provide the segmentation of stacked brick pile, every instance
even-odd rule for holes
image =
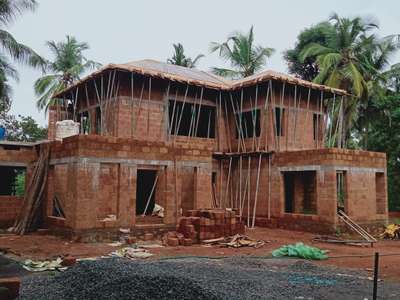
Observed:
[[[177,229],[178,234],[183,235],[185,239],[190,240],[194,243],[204,240],[212,239],[227,236],[231,236],[237,234],[244,234],[244,223],[240,222],[234,211],[230,211],[221,209],[202,209],[200,210],[191,210],[187,211],[186,215],[180,219]]]

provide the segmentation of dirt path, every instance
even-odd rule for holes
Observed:
[[[372,275],[373,257],[353,258],[332,258],[338,256],[353,255],[373,255],[376,251],[381,254],[396,253],[400,253],[400,241],[379,241],[373,248],[342,245],[335,245],[326,243],[314,242],[312,240],[316,234],[302,232],[263,228],[257,228],[246,232],[251,237],[257,239],[261,239],[269,242],[259,249],[247,248],[232,249],[216,246],[208,247],[200,245],[196,245],[188,247],[166,247],[153,249],[149,250],[157,257],[174,256],[186,256],[190,255],[197,256],[271,256],[271,251],[283,245],[301,242],[324,249],[329,250],[331,258],[317,263],[323,265],[332,265],[345,268],[368,270]],[[117,249],[104,243],[76,243],[56,237],[48,235],[31,234],[26,236],[4,235],[0,235],[0,249],[12,255],[23,258],[46,259],[62,255],[69,254],[79,258],[105,255]],[[384,279],[388,279],[400,281],[400,255],[398,256],[389,256],[381,257],[380,264],[380,277]]]

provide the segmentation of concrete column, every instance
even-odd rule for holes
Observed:
[[[70,171],[75,173],[75,179],[76,191],[72,190],[69,194],[68,201],[74,201],[75,205],[75,216],[74,225],[75,229],[82,229],[97,228],[97,206],[96,195],[101,189],[99,183],[100,163],[90,163],[84,160],[74,165],[73,169]],[[70,189],[71,184],[68,184]]]
[[[208,168],[200,166],[195,168],[194,181],[194,204],[196,209],[205,208],[212,208],[212,194],[211,175],[211,168]]]
[[[136,193],[137,171],[137,166],[135,165],[120,164],[119,171],[119,183],[118,192],[119,196],[118,203],[118,214],[117,218],[120,226],[123,227],[135,226],[136,205]]]
[[[317,195],[317,211],[319,218],[323,221],[334,224],[336,223],[337,215],[337,199],[336,176],[336,170],[319,170],[316,175],[317,189],[316,193]]]

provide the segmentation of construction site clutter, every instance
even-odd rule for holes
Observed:
[[[386,227],[384,233],[383,231],[382,237],[386,239],[400,239],[400,225],[396,224],[391,224]]]
[[[172,246],[183,245],[190,245],[205,240],[214,239],[239,234],[243,234],[245,229],[244,225],[236,215],[235,211],[224,209],[202,209],[198,210],[188,210],[184,217],[180,218],[177,228],[177,232],[175,234],[171,233],[166,237],[168,245]]]

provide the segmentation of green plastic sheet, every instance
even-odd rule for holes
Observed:
[[[300,242],[295,244],[282,246],[281,248],[277,249],[272,252],[273,257],[296,257],[305,259],[316,260],[323,260],[328,258],[327,251],[319,249],[319,248],[308,246]]]

